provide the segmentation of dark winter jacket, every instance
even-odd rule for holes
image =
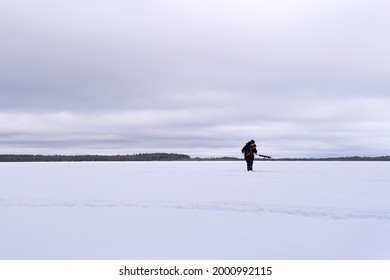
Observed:
[[[245,160],[248,160],[253,161],[254,159],[254,154],[257,154],[256,144],[253,142],[248,142],[243,148],[242,150],[241,150],[244,155]]]

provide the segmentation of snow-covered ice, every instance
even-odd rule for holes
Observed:
[[[390,259],[390,164],[385,162],[255,162],[255,172],[246,172],[245,162],[97,162],[35,163],[0,163],[0,259],[336,259]]]

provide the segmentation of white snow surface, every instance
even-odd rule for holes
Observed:
[[[255,162],[255,172],[246,172],[245,161],[233,162],[97,162],[33,163],[0,163],[0,259],[207,259],[282,259],[289,260],[334,259],[390,259],[390,163],[383,162]]]

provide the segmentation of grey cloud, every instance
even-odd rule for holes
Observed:
[[[263,139],[275,153],[297,154],[301,153],[314,154],[321,149],[332,152],[341,153],[348,148],[348,136],[358,138],[356,146],[370,150],[375,141],[385,153],[388,147],[385,143],[388,136],[383,129],[388,127],[390,57],[388,53],[390,40],[387,34],[389,4],[382,1],[286,1],[178,1],[174,0],[164,1],[33,1],[0,1],[0,33],[4,39],[0,47],[0,114],[5,121],[0,122],[2,133],[0,139],[2,150],[16,143],[19,148],[40,145],[43,136],[53,150],[57,147],[94,147],[98,150],[113,150],[134,147],[176,148],[215,151],[215,143],[222,143],[220,149],[231,153],[235,147],[250,138]],[[369,131],[372,141],[364,136]]]
[[[50,143],[59,150],[66,151],[72,147],[76,150],[109,148],[113,151],[129,152],[139,149],[173,150],[185,152],[195,155],[199,151],[209,149],[209,152],[239,156],[238,147],[250,138],[255,138],[263,149],[271,152],[276,156],[298,156],[322,153],[328,155],[337,154],[341,151],[348,154],[359,153],[359,147],[376,143],[376,147],[387,147],[390,134],[389,112],[384,113],[389,104],[382,100],[370,99],[336,104],[322,102],[321,106],[310,107],[315,104],[313,100],[304,103],[309,108],[302,108],[299,102],[290,101],[289,107],[282,106],[273,112],[265,106],[263,119],[257,111],[242,111],[238,108],[218,108],[211,106],[207,108],[188,108],[184,110],[137,110],[104,114],[66,113],[24,114],[10,113],[1,115],[3,134],[0,142],[3,149],[12,142],[16,146],[30,146],[36,149]],[[370,151],[376,150],[371,146]]]

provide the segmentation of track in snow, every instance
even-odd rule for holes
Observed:
[[[121,200],[22,200],[0,199],[0,207],[41,208],[126,208],[155,208],[166,209],[214,211],[247,213],[258,214],[276,214],[298,216],[312,218],[316,218],[340,220],[361,219],[378,220],[390,220],[390,210],[386,209],[380,210],[367,210],[343,208],[290,206],[272,205],[266,205],[252,202],[238,201],[219,201],[197,202],[161,201],[143,201]]]

